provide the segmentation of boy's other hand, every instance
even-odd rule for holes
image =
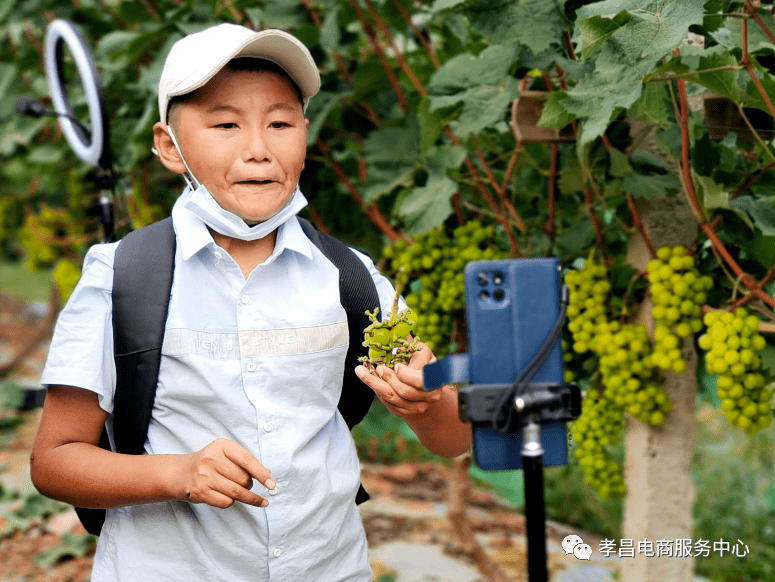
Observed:
[[[432,405],[440,400],[442,396],[442,390],[437,390],[426,392],[423,388],[423,380],[422,367],[436,359],[428,346],[421,342],[422,349],[413,353],[409,365],[396,364],[394,370],[381,365],[376,368],[376,375],[370,374],[363,365],[356,368],[356,372],[364,383],[373,389],[376,394],[393,414],[405,418],[425,413]]]
[[[275,483],[271,477],[271,472],[260,463],[247,449],[235,442],[227,439],[217,439],[198,452],[184,455],[181,488],[181,499],[193,503],[204,503],[220,508],[228,508],[236,501],[256,506],[268,506],[268,500],[250,491],[254,477],[268,489],[274,489]]]

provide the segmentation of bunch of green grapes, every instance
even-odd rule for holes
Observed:
[[[702,330],[701,309],[707,298],[707,291],[713,287],[712,278],[699,274],[692,256],[687,255],[685,247],[677,246],[672,248],[662,246],[657,252],[657,257],[649,262],[647,266],[651,294],[654,305],[652,314],[656,322],[655,337],[656,343],[653,360],[658,367],[678,373],[685,372],[687,364],[682,353],[684,339]]]
[[[417,323],[416,332],[438,357],[445,355],[455,330],[455,319],[465,307],[464,266],[471,261],[507,258],[507,252],[496,249],[493,242],[494,229],[475,222],[470,222],[455,229],[451,239],[438,229],[415,237],[412,245],[401,239],[392,247],[385,249],[384,258],[390,260],[390,269],[395,272],[403,271],[399,278],[404,285],[412,281],[411,287],[414,291],[405,297],[409,307],[426,315]]]
[[[621,465],[612,459],[609,447],[619,442],[623,427],[624,411],[605,393],[601,394],[596,390],[590,390],[584,398],[581,415],[573,424],[571,429],[574,440],[577,444],[575,454],[584,473],[587,482],[595,488],[602,499],[621,497],[626,494],[626,486],[623,478]]]
[[[606,276],[606,268],[602,265],[596,264],[591,260],[587,260],[582,271],[571,271],[566,274],[565,281],[569,289],[569,303],[567,314],[569,319],[568,330],[572,333],[573,344],[572,349],[577,353],[581,354],[591,350],[594,337],[602,326],[607,326],[606,299],[611,286]]]
[[[766,340],[758,333],[759,319],[740,306],[734,313],[713,311],[706,314],[704,320],[707,330],[698,340],[698,346],[706,352],[705,359],[706,371],[711,374],[718,374],[717,385],[718,395],[722,402],[721,407],[730,422],[752,434],[765,427],[769,426],[772,420],[771,403],[772,391],[765,386],[765,376],[758,371],[761,366],[761,359],[758,353],[766,346]]]
[[[672,403],[663,388],[651,380],[653,374],[652,351],[651,341],[645,326],[632,324],[621,326],[616,322],[609,322],[606,329],[596,339],[595,350],[599,357],[601,377],[606,393],[614,402],[640,421],[656,426],[664,423],[664,415],[672,409]]]

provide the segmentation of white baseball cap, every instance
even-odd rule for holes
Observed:
[[[183,37],[173,45],[166,59],[159,83],[159,109],[161,121],[166,123],[167,109],[171,98],[189,93],[203,86],[231,60],[237,57],[258,57],[274,62],[284,70],[301,90],[304,111],[309,99],[319,91],[321,82],[318,69],[307,47],[295,37],[281,30],[269,29],[257,32],[243,26],[229,23],[223,23]]]

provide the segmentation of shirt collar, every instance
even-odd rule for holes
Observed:
[[[172,210],[173,225],[181,250],[183,259],[187,260],[204,248],[209,245],[215,245],[215,241],[204,222],[190,210],[185,207],[185,203],[191,190],[187,187],[175,203]],[[298,252],[309,259],[312,259],[312,243],[304,233],[296,216],[294,216],[278,227],[275,248],[269,260],[272,260],[286,249]]]

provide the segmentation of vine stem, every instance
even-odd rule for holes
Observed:
[[[394,53],[395,57],[401,68],[407,75],[412,83],[423,97],[427,96],[427,91],[407,63],[402,53],[398,48],[387,26],[370,0],[363,0],[374,20],[377,26],[384,36]],[[352,0],[352,4],[356,4],[356,0]]]
[[[626,197],[627,197],[628,206],[633,217],[635,227],[640,234],[648,248],[652,258],[656,258],[656,253],[651,242],[649,237],[648,237],[640,217],[635,203],[634,198],[631,194],[627,193]]]
[[[441,66],[437,56],[432,46],[429,41],[421,31],[417,27],[412,20],[410,15],[402,5],[399,0],[392,0],[392,2],[399,11],[404,19],[411,28],[417,38],[430,58],[437,70]]]
[[[332,53],[338,69],[343,78],[352,86],[355,86],[355,82],[352,76],[348,70],[340,53],[336,49],[332,49]],[[318,28],[322,30],[323,23],[319,15],[312,5],[310,0],[300,0],[302,5],[306,8],[311,18]],[[378,129],[382,124],[371,105],[365,102],[358,103],[364,110],[367,116]]]
[[[505,174],[503,183],[500,189],[501,196],[505,198],[506,191],[513,172],[516,166],[516,164],[519,154],[522,150],[522,145],[520,141],[515,148],[510,160]]]
[[[152,17],[153,19],[158,21],[161,20],[161,16],[159,10],[154,6],[150,0],[140,0],[141,3],[146,9]]]
[[[756,22],[767,36],[774,45],[775,43],[775,36],[764,23],[758,15],[754,6],[751,0],[745,0],[745,3],[750,15]]]
[[[763,87],[755,73],[749,57],[748,46],[748,20],[744,19],[742,23],[741,31],[742,35],[742,54],[741,63],[745,68],[749,76],[759,92],[773,117],[775,117],[775,107]],[[747,8],[753,17],[768,36],[774,44],[775,38],[758,16],[753,5],[749,0],[745,0]]]
[[[700,227],[711,241],[714,247],[733,271],[748,289],[770,306],[775,307],[775,298],[769,296],[760,289],[755,282],[740,266],[731,255],[708,222],[697,197],[692,178],[689,154],[690,146],[688,120],[689,116],[688,103],[685,81],[677,78],[676,82],[678,87],[680,107],[681,143],[681,153],[682,179],[693,210]]]
[[[608,259],[602,231],[598,218],[594,210],[591,187],[586,185],[585,190],[585,199],[587,208],[591,218],[596,235],[601,254],[601,258],[603,262],[603,265],[608,266]]]
[[[692,71],[685,73],[667,76],[668,77],[653,78],[645,79],[644,82],[668,82],[672,80],[700,75],[700,74],[714,72],[730,70],[735,71],[740,71],[745,67],[738,65],[730,65],[718,67],[697,71]]]
[[[388,237],[392,244],[402,237],[389,224],[377,206],[376,202],[373,202],[367,206],[361,195],[352,183],[349,177],[342,167],[330,155],[330,151],[322,139],[318,137],[316,143],[322,154],[328,158],[334,171],[358,204],[377,227]]]
[[[730,305],[730,309],[731,309],[748,304],[756,298],[756,296],[752,294],[748,294]],[[775,279],[775,267],[772,267],[768,272],[758,284],[759,288],[763,289],[766,284]]]
[[[389,62],[386,57],[384,48],[377,37],[373,28],[358,4],[357,0],[349,0],[350,4],[353,8],[366,33],[367,37],[374,48],[381,63],[386,73],[388,80],[397,96],[400,106],[405,113],[410,113],[411,109],[404,93],[400,86]]]
[[[553,244],[555,237],[555,196],[557,172],[558,152],[558,143],[552,143],[550,168],[549,172],[548,195],[548,219],[546,227],[546,231]]]

